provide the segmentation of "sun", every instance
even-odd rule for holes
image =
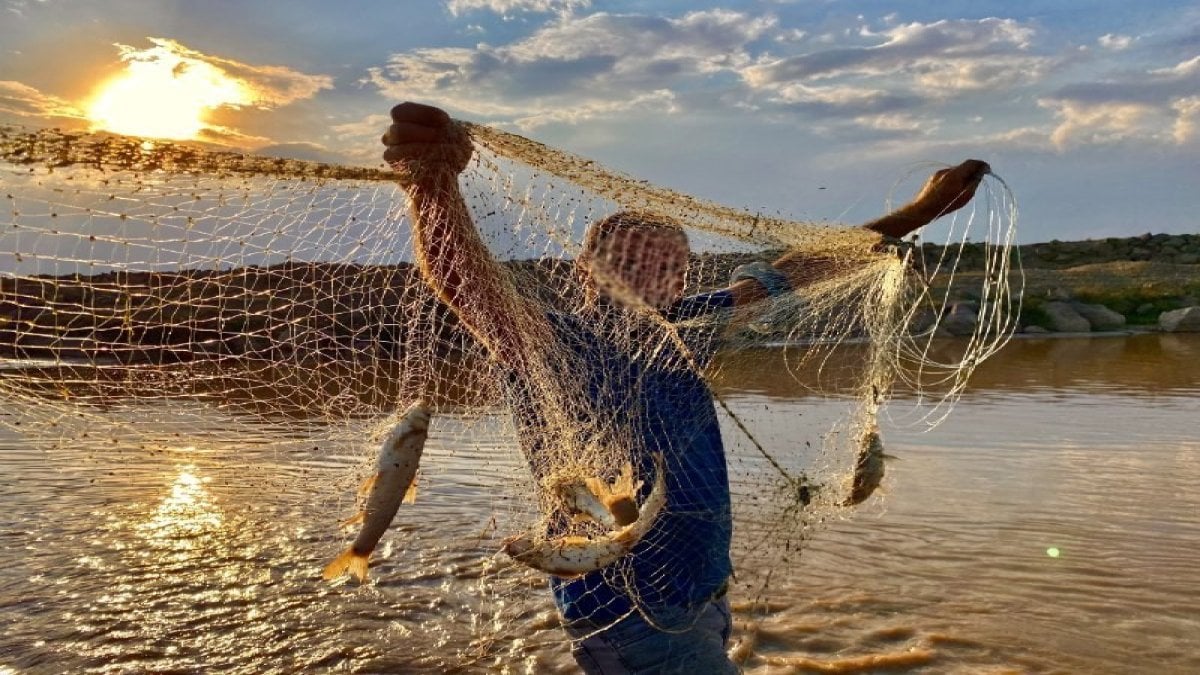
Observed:
[[[94,130],[104,130],[133,136],[182,140],[196,139],[207,126],[206,117],[211,110],[222,105],[237,106],[249,103],[252,97],[244,83],[210,64],[179,58],[165,58],[160,54],[154,58],[127,61],[125,71],[102,85],[88,107],[88,115]]]

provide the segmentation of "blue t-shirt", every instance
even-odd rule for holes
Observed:
[[[601,625],[616,621],[636,606],[653,620],[658,613],[676,618],[681,610],[698,609],[721,589],[731,572],[730,547],[732,520],[725,456],[711,392],[694,365],[703,368],[713,354],[712,330],[680,330],[692,356],[690,362],[659,326],[637,325],[625,314],[606,322],[603,313],[586,318],[552,312],[549,317],[570,373],[560,373],[553,387],[580,386],[580,392],[564,390],[579,428],[626,438],[639,476],[644,482],[637,500],[642,503],[656,478],[652,454],[662,452],[665,461],[666,505],[648,534],[633,548],[628,564],[621,563],[572,579],[551,578],[556,602],[565,619]],[[536,473],[547,422],[536,388],[514,375],[509,378],[508,395],[522,447]],[[725,290],[684,299],[663,313],[670,322],[684,321],[732,307],[732,296]]]

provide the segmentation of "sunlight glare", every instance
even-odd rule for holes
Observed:
[[[127,61],[125,72],[104,84],[89,106],[88,115],[93,124],[93,130],[103,130],[134,136],[183,140],[195,139],[206,126],[205,116],[210,110],[223,105],[238,106],[250,103],[254,97],[242,81],[228,76],[220,69],[206,63],[158,54],[157,58]]]
[[[200,477],[195,466],[188,465],[180,468],[168,495],[163,498],[149,520],[142,524],[140,528],[148,537],[160,540],[164,539],[183,542],[219,531],[224,522],[223,514],[204,485],[209,479]]]

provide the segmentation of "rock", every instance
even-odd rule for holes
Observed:
[[[1072,308],[1081,316],[1087,320],[1094,331],[1107,331],[1118,330],[1124,327],[1126,323],[1126,317],[1121,314],[1110,309],[1103,305],[1099,304],[1071,303]]]
[[[1087,319],[1082,316],[1067,302],[1054,301],[1046,303],[1042,308],[1048,318],[1051,330],[1058,332],[1087,332],[1091,331],[1091,325]]]
[[[1046,334],[1050,332],[1049,330],[1041,326],[1035,325],[1031,325],[1024,327],[1022,332],[1026,334]]]
[[[978,317],[974,303],[960,302],[953,305],[942,320],[941,327],[954,336],[968,336],[974,333]]]
[[[934,325],[937,313],[930,309],[923,309],[914,315],[909,325],[909,331],[915,334],[923,333],[927,331]]]
[[[1159,318],[1159,327],[1166,332],[1200,332],[1200,306],[1191,306],[1180,309],[1162,313]]]

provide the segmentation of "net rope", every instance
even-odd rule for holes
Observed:
[[[735,524],[732,552],[741,594],[755,598],[788,565],[743,565],[747,560],[788,560],[816,523],[850,513],[857,464],[886,401],[898,387],[922,403],[905,421],[932,425],[949,412],[973,369],[1002,346],[1015,328],[1021,288],[1011,281],[1016,212],[1008,187],[991,175],[967,209],[943,219],[944,247],[888,241],[862,228],[803,222],[716,204],[605,169],[594,162],[485,125],[462,123],[475,143],[475,154],[458,185],[494,263],[492,272],[537,320],[521,349],[522,371],[515,377],[431,290],[416,262],[407,197],[388,171],[278,159],[126,137],[13,127],[0,130],[0,424],[33,445],[62,446],[84,437],[121,439],[124,447],[154,447],[214,410],[229,412],[215,441],[266,425],[283,428],[290,439],[373,461],[380,439],[410,404],[423,399],[435,409],[430,436],[451,419],[462,443],[504,436],[499,450],[521,455],[495,472],[481,469],[494,493],[505,497],[479,522],[482,540],[462,543],[494,551],[515,535],[537,543],[572,537],[601,541],[613,527],[567,512],[561,492],[592,479],[616,486],[626,472],[641,506],[664,471],[670,498],[658,518],[684,530],[722,511],[706,507],[712,483],[655,463],[645,438],[666,428],[681,447],[696,442],[700,419],[637,419],[641,396],[666,396],[679,375],[710,385],[720,410]],[[598,309],[577,268],[589,225],[622,212],[681,226],[690,246],[684,296],[727,287],[736,265],[796,254],[828,272],[813,282],[747,307],[722,308],[672,321],[601,272],[593,280],[612,303]],[[673,631],[660,609],[678,588],[705,582],[690,560],[671,558],[682,540],[657,527],[599,575],[633,601],[627,607],[596,591],[597,627],[635,611]],[[785,349],[788,377],[845,402],[838,420],[791,424],[725,399],[722,382],[750,365],[763,348]],[[479,598],[497,615],[511,611],[512,577],[532,573],[505,555],[487,557]],[[979,317],[968,335],[947,348],[941,323],[965,288]],[[962,251],[969,241],[984,243],[982,273],[959,273]],[[605,348],[579,341],[579,335],[600,335]],[[621,362],[598,372],[596,358]],[[665,562],[649,571],[638,557]]]

